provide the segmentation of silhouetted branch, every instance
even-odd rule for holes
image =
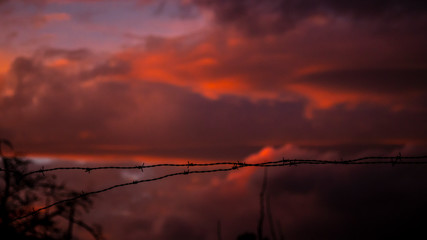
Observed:
[[[98,228],[98,230],[93,228],[84,222],[83,221],[74,219],[74,223],[81,227],[91,234],[94,238],[94,239],[99,240],[104,239]]]
[[[222,240],[221,225],[221,221],[218,221],[217,224],[217,234],[218,240]]]
[[[12,156],[15,156],[15,151],[13,145],[9,140],[5,139],[0,139],[0,156],[2,157],[6,155],[3,152],[3,150],[2,146],[5,145],[12,151]]]
[[[73,224],[75,224],[84,229],[96,240],[100,240],[104,239],[100,230],[99,227],[95,228],[90,226],[84,222],[78,219],[75,219],[73,215]],[[64,218],[68,220],[70,220],[65,216],[60,215]],[[67,233],[71,236],[72,233]]]
[[[75,221],[74,218],[74,214],[75,209],[74,204],[71,204],[70,209],[69,215],[68,218],[68,226],[65,238],[67,240],[71,240],[73,235],[73,226]]]
[[[264,214],[265,216],[264,211],[265,207],[264,206],[265,198],[265,194],[267,186],[267,168],[264,169],[264,173],[261,191],[259,197],[260,195],[260,215],[258,225],[258,238],[259,240],[263,240],[263,230]]]
[[[5,157],[2,155],[0,159],[4,166],[5,171],[0,180],[1,189],[0,196],[0,233],[4,236],[14,239],[73,239],[72,235],[76,217],[80,210],[88,211],[91,200],[83,196],[70,204],[57,206],[54,211],[45,211],[41,214],[37,213],[31,218],[17,222],[12,221],[15,218],[35,211],[33,207],[42,204],[50,205],[51,202],[55,202],[64,198],[76,196],[75,192],[66,188],[63,184],[55,183],[55,175],[35,175],[22,178],[22,173],[26,172],[30,162],[16,157]],[[56,217],[62,217],[69,221],[68,229],[62,229],[61,222],[55,221]],[[4,146],[4,142],[0,142],[0,145]]]
[[[271,236],[272,240],[277,240],[274,224],[271,208],[270,199],[270,194],[267,194],[266,201],[266,208],[268,220],[269,223]]]
[[[7,203],[10,196],[10,184],[11,178],[9,168],[9,159],[5,158],[2,158],[2,162],[5,170],[4,179],[5,183],[3,196],[0,195],[1,199],[0,204],[0,218],[3,222],[2,226],[7,227],[10,221],[10,218],[7,209]],[[1,153],[1,148],[0,151]]]
[[[281,223],[278,219],[277,223],[277,227],[279,234],[280,240],[284,240],[285,239],[284,236]]]

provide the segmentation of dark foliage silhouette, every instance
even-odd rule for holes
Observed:
[[[6,140],[0,140],[0,156],[3,167],[6,171],[0,172],[0,231],[2,239],[34,240],[37,239],[64,239],[69,240],[73,239],[73,230],[75,225],[87,230],[95,239],[102,239],[101,229],[96,226],[91,226],[78,218],[83,212],[89,211],[92,203],[91,199],[87,197],[79,198],[79,199],[36,214],[29,218],[17,221],[13,221],[13,219],[31,212],[36,208],[62,199],[79,195],[80,193],[69,189],[63,184],[59,184],[55,175],[39,175],[23,176],[31,163],[30,161],[14,156],[12,144]],[[9,149],[10,154],[5,153],[4,146]]]

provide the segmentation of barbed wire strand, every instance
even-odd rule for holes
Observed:
[[[260,166],[264,165],[275,164],[292,163],[293,165],[308,164],[337,164],[335,163],[343,164],[347,164],[366,161],[369,160],[388,160],[392,161],[396,164],[402,160],[408,159],[427,159],[427,156],[412,156],[406,157],[398,155],[393,157],[387,156],[389,157],[368,157],[358,158],[350,160],[340,160],[338,161],[310,159],[283,159],[279,160],[260,163],[253,163],[253,164],[241,162],[226,162],[204,163],[195,163],[171,164],[165,163],[149,165],[125,166],[111,166],[89,167],[68,167],[42,168],[38,170],[32,171],[22,174],[22,178],[30,175],[39,173],[42,174],[49,172],[63,170],[77,170],[84,171],[89,173],[93,171],[100,170],[110,170],[114,169],[119,170],[124,170],[137,169],[141,170],[150,168],[163,167],[186,167],[190,166],[201,167],[214,166],[225,165],[254,166]],[[424,162],[413,162],[411,163],[407,162],[404,164],[427,164]],[[10,171],[14,172],[14,170],[8,170],[0,168],[0,171]],[[376,162],[372,164],[377,164],[381,162]]]
[[[132,185],[138,184],[146,182],[150,182],[160,180],[166,178],[180,175],[199,174],[203,173],[222,172],[229,171],[237,169],[238,168],[233,167],[231,168],[206,170],[177,172],[169,174],[164,175],[159,177],[152,178],[129,182],[115,185],[99,190],[88,192],[87,193],[81,192],[83,193],[74,197],[58,201],[44,207],[40,208],[25,215],[14,219],[10,222],[14,222],[37,214],[42,211],[57,205],[76,200],[80,198],[86,197],[92,195],[101,193],[117,188]]]
[[[218,172],[225,172],[239,169],[245,167],[269,167],[294,166],[304,164],[328,164],[351,165],[383,164],[392,164],[393,167],[396,164],[402,165],[403,164],[427,164],[427,161],[402,161],[402,159],[427,159],[427,156],[404,157],[400,156],[394,157],[368,157],[345,161],[308,160],[289,160],[283,159],[278,161],[274,161],[252,164],[237,162],[232,163],[228,162],[217,163],[197,164],[165,164],[149,165],[144,167],[174,166],[187,167],[187,170],[164,175],[159,177],[134,181],[111,186],[103,189],[80,194],[74,197],[58,201],[44,207],[40,208],[20,217],[14,219],[10,222],[18,221],[37,214],[42,211],[58,205],[92,195],[102,193],[116,188],[164,179],[170,177],[181,175],[198,174]],[[190,171],[189,166],[207,166],[222,165],[220,164],[233,165],[231,168],[224,168],[204,170],[198,170]],[[108,169],[127,169],[140,168],[141,166],[136,167],[108,167]],[[363,162],[368,159],[379,159],[384,160],[388,159],[388,161],[375,161]],[[105,167],[95,169],[106,169]],[[81,170],[86,168],[77,168]],[[65,168],[68,169],[75,169],[73,168]]]

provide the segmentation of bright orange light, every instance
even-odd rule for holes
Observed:
[[[59,59],[55,59],[47,63],[46,65],[50,67],[62,67],[66,66],[70,64],[70,61],[68,59],[62,58],[57,58]]]
[[[0,74],[5,73],[9,70],[11,62],[12,62],[13,57],[10,55],[6,53],[0,51]]]

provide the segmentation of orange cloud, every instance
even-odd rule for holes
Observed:
[[[287,88],[298,93],[307,98],[310,102],[306,109],[305,114],[307,118],[313,118],[313,110],[317,109],[321,109],[325,110],[340,104],[343,104],[349,108],[353,108],[357,105],[364,102],[367,103],[373,103],[381,105],[386,105],[390,104],[390,96],[372,93],[366,93],[354,91],[346,91],[342,90],[338,91],[331,89],[326,88],[322,88],[318,86],[311,86],[307,84],[291,84]]]
[[[119,60],[131,63],[131,72],[122,79],[138,79],[146,81],[161,82],[188,88],[209,98],[215,99],[224,94],[228,94],[248,97],[252,99],[275,99],[280,95],[280,91],[284,90],[283,86],[276,88],[268,86],[268,82],[277,82],[283,77],[275,73],[281,74],[282,70],[278,69],[275,64],[269,65],[270,57],[278,61],[283,55],[279,53],[275,56],[268,56],[260,49],[251,52],[251,48],[256,48],[256,43],[240,37],[223,35],[219,37],[213,33],[206,35],[194,35],[171,39],[148,39],[145,49],[137,49],[133,48],[116,55]],[[268,41],[262,38],[261,42]]]
[[[10,63],[12,62],[12,56],[4,52],[3,51],[1,56],[0,54],[0,100],[1,102],[1,97],[10,96],[11,96],[15,93],[12,86],[14,84],[7,80],[7,71],[8,71],[10,67]]]
[[[9,70],[10,66],[10,64],[13,60],[15,56],[7,52],[2,49],[0,49],[1,54],[0,55],[0,74],[5,73]]]
[[[64,67],[70,64],[70,61],[68,59],[64,58],[57,58],[59,59],[55,59],[45,64],[48,66],[51,67]]]
[[[208,32],[173,38],[161,38],[151,37],[146,39],[144,48],[131,48],[115,56],[122,61],[129,62],[132,70],[122,79],[137,79],[145,81],[160,82],[184,87],[213,100],[223,95],[243,96],[252,100],[271,99],[278,101],[299,101],[304,98],[309,101],[306,111],[308,117],[315,108],[325,110],[341,104],[352,107],[362,103],[367,103],[389,108],[395,111],[410,106],[403,98],[396,97],[394,93],[400,86],[418,85],[425,74],[416,71],[416,64],[402,64],[402,72],[395,67],[408,53],[396,51],[391,55],[388,48],[379,48],[369,34],[350,31],[353,27],[348,23],[321,22],[315,15],[312,20],[303,22],[292,31],[282,34],[249,37],[228,29],[214,29]],[[411,77],[412,84],[404,84],[402,78],[407,79],[408,73]],[[409,96],[412,90],[407,90],[404,95]],[[366,54],[372,55],[368,60]],[[395,44],[402,40],[396,39]],[[383,89],[380,85],[387,85]],[[403,100],[403,104],[398,102]]]
[[[121,78],[165,83],[187,88],[210,99],[215,99],[223,95],[233,95],[246,97],[252,100],[271,99],[278,101],[299,101],[303,98],[308,100],[305,116],[312,119],[313,110],[326,110],[342,104],[349,108],[365,103],[386,107],[394,111],[398,111],[409,106],[404,98],[395,96],[394,92],[397,86],[402,85],[401,78],[411,74],[415,86],[424,74],[411,69],[399,71],[387,66],[387,61],[382,61],[380,65],[373,67],[382,56],[380,52],[373,60],[365,61],[359,68],[354,65],[363,62],[358,55],[360,51],[367,51],[363,40],[351,49],[346,49],[346,54],[355,56],[347,59],[344,54],[337,49],[349,47],[338,41],[339,37],[329,41],[335,41],[336,47],[322,40],[308,45],[302,39],[310,35],[309,30],[314,26],[305,24],[298,31],[282,35],[270,35],[257,38],[249,38],[230,31],[226,31],[219,35],[214,32],[202,35],[193,35],[175,38],[147,38],[145,48],[132,48],[116,55],[120,61],[129,62],[132,70]],[[393,82],[388,89],[380,86],[386,84],[391,77]],[[324,53],[324,48],[331,52],[330,56]],[[407,90],[404,95],[408,96],[412,90]]]

